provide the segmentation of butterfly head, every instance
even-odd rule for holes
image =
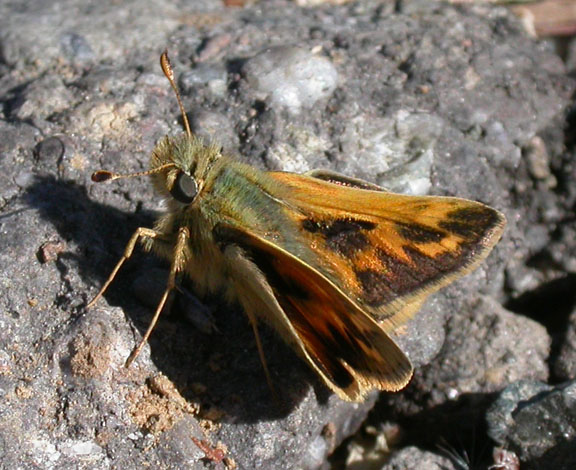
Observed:
[[[171,197],[178,202],[185,204],[193,203],[203,186],[207,176],[214,163],[222,156],[220,147],[214,144],[206,145],[199,137],[185,135],[175,138],[167,137],[160,141],[152,153],[150,169],[148,173],[152,178],[154,185],[160,194],[168,198]]]

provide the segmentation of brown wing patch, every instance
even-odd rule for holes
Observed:
[[[397,223],[397,229],[400,235],[407,241],[411,241],[417,243],[427,243],[434,242],[439,243],[447,236],[446,232],[417,223]]]
[[[375,249],[380,265],[375,269],[359,269],[355,271],[364,293],[364,299],[369,306],[378,307],[384,303],[393,301],[420,288],[427,283],[437,282],[444,275],[453,271],[455,263],[459,262],[455,255],[448,253],[431,258],[423,254],[417,249],[406,245],[403,249],[404,254],[408,255],[409,260],[407,261],[389,254],[380,249]]]
[[[321,235],[324,239],[328,248],[348,258],[352,257],[354,254],[367,248],[369,244],[369,240],[365,233],[376,228],[376,224],[368,221],[349,219],[335,219],[328,222],[322,222],[309,218],[303,220],[301,225],[304,230],[310,233]]]
[[[218,241],[225,244],[233,243],[241,247],[264,275],[303,346],[307,357],[326,382],[341,398],[357,401],[372,389],[389,390],[399,390],[407,384],[412,374],[411,364],[404,354],[376,321],[366,314],[324,276],[289,253],[266,241],[243,230],[220,225],[215,231],[215,236]]]
[[[427,196],[415,197],[345,186],[332,175],[328,178],[314,178],[287,173],[268,173],[278,182],[286,187],[286,215],[298,226],[313,252],[304,261],[323,273],[347,295],[384,322],[386,331],[405,321],[415,311],[409,304],[422,302],[423,298],[476,267],[499,239],[505,223],[503,215],[494,209],[477,202],[456,198]]]

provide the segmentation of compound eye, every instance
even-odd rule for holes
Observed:
[[[198,187],[196,182],[194,178],[190,176],[183,172],[181,172],[177,177],[171,190],[170,191],[171,195],[178,201],[185,204],[189,204],[194,200],[197,195],[198,191]]]

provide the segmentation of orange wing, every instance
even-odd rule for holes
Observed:
[[[320,172],[313,177],[281,172],[271,172],[266,174],[283,188],[282,195],[287,217],[297,228],[298,238],[310,248],[308,253],[293,253],[325,276],[353,302],[376,317],[388,333],[411,317],[427,296],[476,267],[487,255],[500,238],[505,222],[504,216],[499,212],[481,203],[457,198],[428,196],[408,196],[379,191],[373,185],[327,172]],[[286,251],[291,251],[291,243],[274,240]]]

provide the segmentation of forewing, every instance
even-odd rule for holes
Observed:
[[[395,391],[405,387],[412,374],[412,367],[409,360],[377,322],[356,305],[326,277],[285,250],[246,230],[223,225],[219,225],[214,232],[215,238],[220,244],[239,246],[264,277],[280,307],[280,311],[260,313],[266,315],[271,314],[281,318],[269,318],[270,324],[286,323],[281,325],[281,333],[293,335],[288,341],[297,345],[303,355],[324,379],[328,386],[344,399],[358,401],[373,389]],[[266,288],[262,287],[262,295],[266,295]]]
[[[416,197],[366,189],[358,181],[323,173],[313,177],[280,172],[268,173],[283,189],[286,220],[290,220],[298,239],[311,250],[295,254],[322,273],[360,307],[372,313],[380,322],[386,331],[390,331],[407,320],[418,308],[426,296],[476,267],[486,256],[499,239],[505,224],[504,216],[496,210],[477,202],[457,198],[428,196]],[[285,243],[277,241],[289,251],[297,249],[287,239]]]

